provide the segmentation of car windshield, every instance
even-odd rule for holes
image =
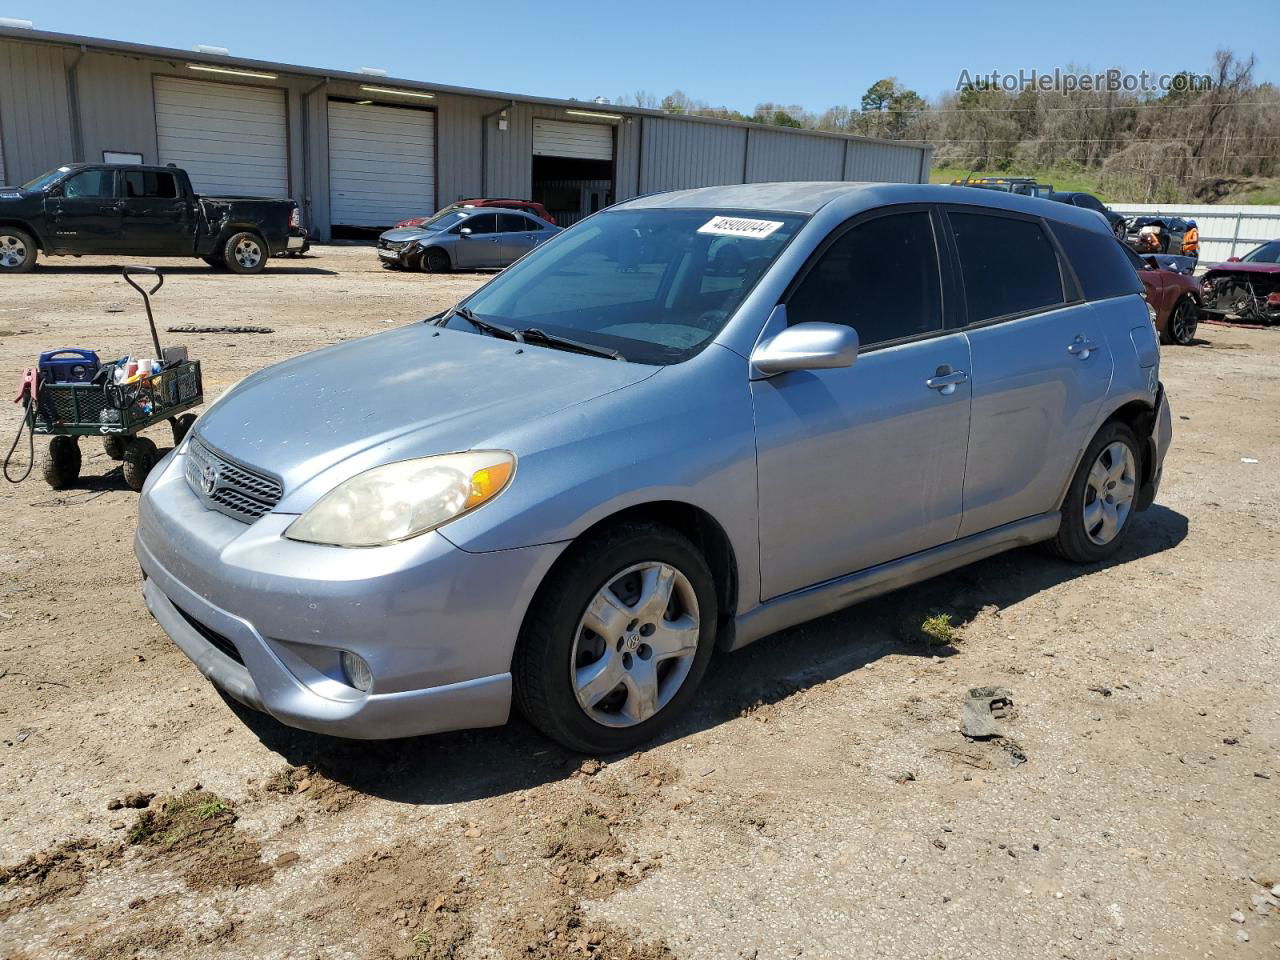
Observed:
[[[1264,244],[1245,255],[1242,259],[1243,262],[1275,264],[1280,263],[1280,241],[1273,241]]]
[[[464,303],[472,316],[517,331],[535,330],[617,352],[628,361],[658,364],[680,363],[702,350],[715,336],[806,219],[804,215],[756,211],[661,208],[605,212],[574,226],[507,269]],[[463,317],[454,314],[447,325],[459,329],[474,329]]]
[[[21,185],[22,191],[38,191],[43,189],[69,171],[69,167],[64,166],[49,171]]]
[[[470,211],[456,207],[449,207],[437,213],[420,225],[422,229],[437,230],[445,230],[469,216]]]

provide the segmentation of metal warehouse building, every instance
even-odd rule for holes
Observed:
[[[336,229],[381,227],[467,197],[502,196],[539,200],[565,225],[615,201],[645,193],[703,185],[786,180],[928,181],[931,147],[663,113],[659,111],[516,95],[394,79],[365,72],[334,71],[0,26],[0,183],[19,183],[68,161],[172,163],[187,169],[198,191],[209,194],[291,197],[299,201],[312,234],[326,240]]]

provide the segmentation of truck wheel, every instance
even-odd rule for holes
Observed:
[[[157,461],[157,449],[153,441],[145,437],[137,436],[131,440],[125,450],[123,464],[123,475],[127,486],[134,491],[141,491],[149,473]]]
[[[51,488],[58,490],[64,489],[75,483],[79,476],[82,460],[77,438],[73,436],[59,435],[52,438],[46,450],[42,465],[42,475]]]
[[[0,273],[27,273],[33,270],[36,262],[37,252],[36,244],[31,236],[22,230],[10,227],[0,227]]]
[[[439,249],[429,249],[422,254],[419,262],[421,271],[432,273],[440,273],[449,272],[451,265],[449,257],[445,252]]]
[[[105,453],[110,459],[118,462],[123,461],[128,438],[121,435],[108,435],[103,437],[103,445]]]
[[[269,257],[265,244],[258,235],[247,232],[233,234],[224,244],[223,255],[227,268],[238,274],[256,274],[262,271]]]

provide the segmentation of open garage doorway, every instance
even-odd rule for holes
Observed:
[[[614,130],[613,125],[534,119],[532,175],[532,200],[542,203],[555,218],[558,225],[566,227],[613,203],[615,170],[614,155]]]

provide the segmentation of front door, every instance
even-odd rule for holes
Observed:
[[[1091,430],[1112,378],[1112,358],[1104,335],[1103,310],[1132,308],[1131,298],[1110,299],[1093,306],[1068,293],[1056,248],[1037,217],[953,210],[948,215],[963,282],[973,363],[973,418],[964,488],[962,537],[1058,508],[1064,488]],[[1111,245],[1112,239],[1098,235],[1098,242]]]
[[[497,215],[493,213],[480,213],[470,217],[454,229],[459,234],[455,247],[455,266],[468,269],[500,266],[500,235],[497,231]]]
[[[46,200],[46,211],[50,226],[50,246],[57,251],[74,254],[118,251],[121,232],[121,214],[115,187],[115,171],[111,168],[89,168],[73,174],[56,187]]]
[[[127,252],[146,255],[192,255],[194,251],[194,229],[190,204],[180,193],[175,176],[171,173],[156,171],[128,170],[121,172],[122,243],[120,248]]]
[[[818,321],[849,324],[858,331],[862,346],[856,362],[847,369],[788,372],[752,383],[757,431],[762,600],[952,541],[961,522],[963,482],[970,421],[969,346],[965,333],[945,330],[938,252],[933,219],[927,209],[912,206],[852,222],[817,254],[786,302],[788,324]]]

